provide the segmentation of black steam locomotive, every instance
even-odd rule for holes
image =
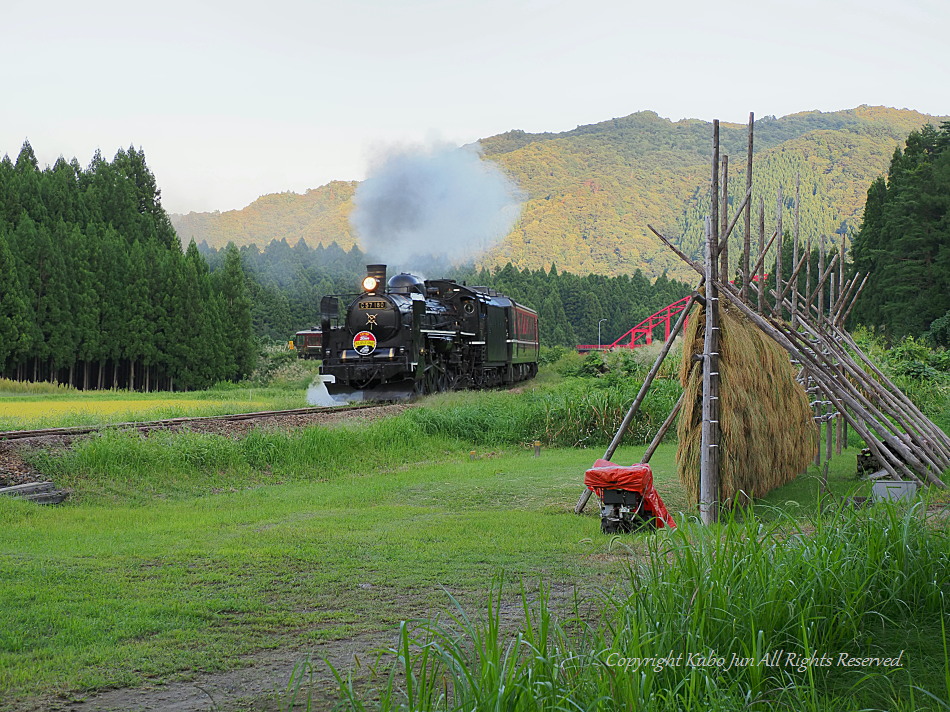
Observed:
[[[364,398],[384,399],[406,397],[448,390],[500,386],[533,377],[538,372],[538,313],[487,287],[469,287],[444,279],[424,281],[408,273],[397,274],[386,282],[386,265],[368,265],[362,293],[354,297],[328,296],[321,301],[323,347],[321,372],[330,394],[362,392]],[[341,299],[346,301],[345,311],[341,311]]]

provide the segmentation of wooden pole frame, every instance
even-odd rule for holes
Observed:
[[[602,459],[609,460],[619,446],[633,418],[638,411],[662,364],[672,347],[674,341],[685,324],[690,310],[699,296],[694,292],[690,301],[683,310],[670,332],[669,336],[646,377],[637,395],[632,403],[607,449]],[[584,510],[592,492],[585,487],[575,506],[575,514],[581,514]],[[704,283],[700,282],[700,287]]]
[[[741,265],[742,273],[742,297],[748,304],[749,300],[750,274],[751,226],[751,201],[753,174],[753,153],[754,113],[750,112],[749,119],[746,176],[746,200],[744,213],[744,231],[743,252]]]

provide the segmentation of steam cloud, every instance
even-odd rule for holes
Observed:
[[[523,198],[519,190],[495,165],[480,159],[476,148],[438,145],[391,151],[380,159],[357,189],[350,221],[359,238],[364,251],[385,262],[409,265],[413,260],[442,259],[456,263],[492,248],[509,232],[519,215]]]

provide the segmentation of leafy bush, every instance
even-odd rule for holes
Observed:
[[[556,346],[540,346],[538,362],[540,366],[555,364],[565,356],[573,351],[567,347],[555,345]]]
[[[950,310],[945,314],[932,322],[928,331],[924,334],[923,338],[936,346],[941,346],[946,348],[950,348]]]
[[[917,360],[898,362],[892,366],[892,371],[897,375],[907,376],[913,379],[922,380],[933,380],[938,379],[940,375],[937,370],[927,363]]]
[[[319,361],[298,358],[296,352],[288,349],[284,346],[266,348],[262,353],[257,368],[249,379],[250,383],[255,386],[268,386],[298,390],[306,388],[311,383],[318,373]]]

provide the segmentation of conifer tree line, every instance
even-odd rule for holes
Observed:
[[[928,125],[910,134],[903,149],[895,150],[887,178],[876,179],[868,191],[862,226],[854,241],[853,252],[854,268],[858,271],[871,273],[866,288],[854,311],[854,321],[878,328],[889,340],[928,334],[938,345],[950,346],[950,122],[944,122],[940,128]]]
[[[612,277],[594,274],[583,276],[558,271],[555,264],[547,270],[516,269],[509,263],[502,269],[459,272],[455,279],[472,284],[489,286],[538,311],[540,338],[542,346],[575,346],[581,344],[598,344],[598,322],[604,317],[600,330],[602,344],[609,344],[647,317],[689,294],[693,288],[686,283],[668,279],[664,273],[652,283],[639,269],[631,275]]]
[[[539,312],[541,344],[547,346],[572,346],[597,343],[598,323],[602,317],[601,334],[603,343],[608,344],[645,318],[689,293],[691,286],[662,276],[652,282],[638,270],[631,276],[608,277],[594,274],[583,276],[558,271],[555,265],[546,270],[517,269],[509,263],[503,268],[477,269],[472,266],[454,267],[443,264],[426,262],[407,265],[389,265],[389,275],[407,270],[425,278],[449,278],[472,285],[492,287]],[[252,315],[255,332],[262,337],[284,341],[298,330],[320,325],[320,299],[327,294],[355,294],[369,262],[377,261],[355,247],[345,252],[335,244],[311,248],[302,239],[292,246],[284,240],[274,240],[262,249],[254,245],[242,247],[241,251],[248,277],[248,290],[252,297]],[[214,270],[223,262],[224,251],[213,249],[202,243],[199,248]]]
[[[6,155],[0,162],[0,374],[12,379],[57,381],[83,388],[125,388],[141,390],[202,388],[223,380],[238,380],[250,372],[257,354],[251,328],[250,303],[239,252],[232,246],[222,254],[221,267],[213,276],[193,243],[184,251],[160,201],[160,191],[140,149],[120,149],[110,163],[97,152],[85,170],[74,160],[58,159],[52,167],[40,168],[30,143],[26,142],[14,162]]]

